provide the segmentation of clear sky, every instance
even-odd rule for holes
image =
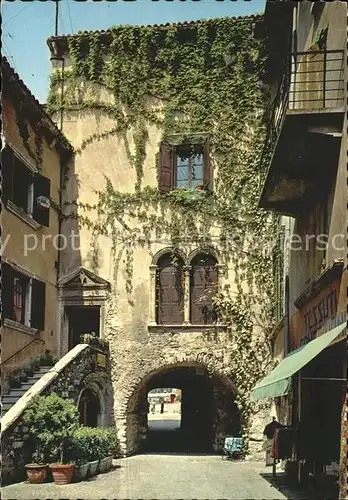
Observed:
[[[59,0],[59,27],[58,34],[68,34],[75,33],[80,30],[94,30],[107,29],[111,26],[119,24],[132,24],[137,25],[160,24],[218,17],[248,15],[260,13],[264,11],[265,0],[202,0],[198,1],[186,0],[161,0],[155,1],[151,0],[119,1],[106,0],[94,2],[90,0],[86,2],[71,0]],[[49,54],[46,40],[54,34],[55,8],[55,2],[35,0],[28,2],[3,0],[1,4],[2,18],[2,35],[3,53],[19,75],[40,102],[45,103],[48,90],[50,69]]]

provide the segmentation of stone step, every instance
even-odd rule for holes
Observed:
[[[8,396],[15,396],[19,398],[24,395],[27,391],[27,389],[23,389],[21,386],[21,388],[11,389],[8,394]]]
[[[4,395],[3,397],[2,395],[2,404],[6,404],[9,403],[14,404],[17,400],[18,402],[19,396],[8,395]]]
[[[27,382],[24,383],[30,383],[32,384],[38,381],[45,373],[34,373],[34,375],[30,377],[29,376]]]
[[[34,372],[36,373],[46,373],[53,367],[51,366],[40,366],[40,368],[39,369]]]
[[[33,383],[30,383],[29,381],[25,383],[22,383],[21,387],[19,388],[18,389],[18,390],[22,390],[26,391],[30,389],[33,385]],[[35,381],[36,382],[38,379],[35,380]],[[12,388],[11,390],[13,390]]]
[[[13,406],[13,403],[2,403],[2,410],[6,411]]]

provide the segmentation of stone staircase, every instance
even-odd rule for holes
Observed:
[[[1,417],[3,417],[6,413],[26,392],[44,375],[53,367],[51,366],[41,366],[30,378],[29,376],[27,381],[22,383],[20,388],[10,388],[8,395],[2,395],[1,400]]]

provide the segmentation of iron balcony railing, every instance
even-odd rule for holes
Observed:
[[[325,50],[319,51],[296,52],[289,54],[284,63],[281,79],[275,96],[269,105],[269,120],[268,131],[264,150],[261,161],[261,170],[266,177],[269,163],[281,130],[287,111],[305,112],[318,110],[323,111],[334,108],[339,109],[344,107],[345,87],[344,60],[344,50]]]

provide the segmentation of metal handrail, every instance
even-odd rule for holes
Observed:
[[[45,344],[45,341],[41,339],[37,338],[33,338],[28,344],[26,344],[20,348],[20,349],[10,356],[5,360],[2,362],[1,363],[2,366],[10,360],[15,356],[21,352],[27,347],[33,343],[37,341],[41,342],[41,343]]]

